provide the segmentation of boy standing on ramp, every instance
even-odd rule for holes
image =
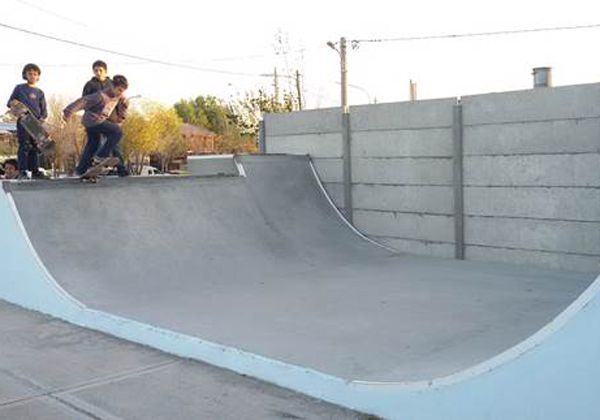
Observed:
[[[123,75],[114,75],[112,82],[112,86],[98,92],[84,96],[70,104],[63,111],[63,119],[68,120],[76,111],[85,110],[82,121],[86,131],[89,145],[91,150],[97,150],[91,161],[92,166],[103,165],[110,160],[113,150],[122,138],[123,132],[118,123],[123,121],[126,117],[127,101],[123,94],[128,87],[128,80]],[[117,110],[116,122],[108,120],[114,110]],[[106,142],[98,149],[102,135],[106,136]],[[85,162],[81,161],[78,167],[87,170]]]
[[[22,71],[22,77],[26,82],[15,87],[9,99],[7,106],[12,108],[12,102],[15,100],[23,104],[27,107],[34,117],[42,122],[48,117],[47,108],[44,92],[36,86],[39,80],[41,72],[40,68],[35,64],[30,63],[25,65]],[[27,178],[27,170],[32,171],[32,178],[46,178],[39,170],[39,150],[35,140],[22,125],[19,118],[17,122],[18,154],[19,178]]]

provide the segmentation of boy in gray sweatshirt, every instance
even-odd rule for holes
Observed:
[[[128,86],[127,79],[121,75],[114,75],[113,80],[113,86],[92,94],[84,96],[70,104],[63,111],[63,119],[68,120],[76,111],[85,110],[82,120],[90,145],[89,150],[96,151],[96,155],[91,160],[91,164],[97,164],[111,155],[114,148],[122,138],[123,133],[121,127],[117,124],[125,120],[128,103],[123,95]],[[83,174],[90,167],[90,158],[82,155],[77,170],[77,175]],[[107,138],[102,148],[98,149],[103,134]],[[113,111],[117,111],[112,117]]]

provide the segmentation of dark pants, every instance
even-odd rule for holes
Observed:
[[[37,175],[39,168],[39,151],[34,140],[18,122],[17,124],[18,152],[17,156],[18,162],[18,170],[22,173],[28,170]]]
[[[104,158],[109,157],[113,152],[115,148],[118,144],[123,134],[121,129],[117,124],[106,121],[91,127],[86,127],[87,138],[87,142],[82,153],[79,163],[76,169],[77,173],[84,174],[91,165],[93,157]],[[105,137],[105,141],[101,146],[101,142],[103,136]],[[120,159],[122,162],[122,155]]]
[[[125,176],[129,175],[129,172],[125,165],[125,162],[122,149],[122,145],[120,141],[114,148],[112,153],[115,158],[116,156],[119,160],[118,164],[116,166],[117,174],[120,176]]]

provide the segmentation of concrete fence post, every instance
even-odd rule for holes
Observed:
[[[345,112],[342,115],[342,126],[343,152],[343,173],[344,195],[344,205],[345,215],[348,221],[352,223],[353,216],[352,201],[352,181],[351,144],[350,121],[350,114]]]
[[[266,149],[266,127],[265,120],[261,120],[260,122],[259,120],[259,124],[258,143],[259,153],[263,154],[267,152]]]
[[[463,162],[463,109],[459,98],[453,108],[453,186],[455,233],[455,259],[465,259],[464,226],[464,201]]]

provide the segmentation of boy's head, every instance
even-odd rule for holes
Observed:
[[[119,96],[125,92],[126,89],[127,91],[128,86],[128,82],[124,75],[115,75],[113,78],[113,93],[115,96]]]
[[[41,69],[36,64],[30,63],[25,65],[22,71],[22,78],[27,81],[27,83],[31,85],[35,85],[39,79],[41,73]]]
[[[13,179],[17,177],[18,175],[18,164],[16,159],[7,159],[4,163],[5,178],[8,179]]]
[[[104,81],[107,77],[107,65],[104,61],[100,60],[96,60],[93,64],[92,67],[94,75],[101,81]]]

